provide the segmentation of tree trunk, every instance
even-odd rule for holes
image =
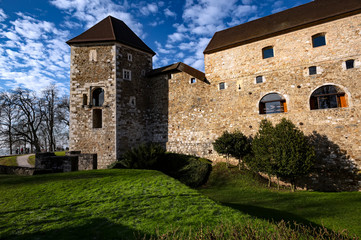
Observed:
[[[269,189],[271,186],[271,176],[272,175],[268,174],[268,181],[269,179],[268,184]]]
[[[280,188],[279,177],[277,177],[277,189],[279,192]]]

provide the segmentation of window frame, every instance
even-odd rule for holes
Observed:
[[[127,53],[127,60],[131,62],[132,62],[133,58],[132,59],[132,54],[131,53]]]
[[[264,82],[264,76],[262,75],[258,76],[256,76],[255,81],[256,84],[259,84]],[[261,81],[259,83],[258,80],[260,77]]]
[[[325,46],[327,45],[326,34],[327,33],[318,33],[312,36],[312,46],[313,48],[317,48],[320,47]],[[321,38],[324,40],[320,43],[317,43],[318,40],[316,39],[320,39]]]
[[[317,75],[318,71],[317,73],[317,66],[311,66],[309,67],[308,68],[308,74],[309,76],[316,75]],[[314,73],[313,71],[314,68]]]
[[[95,88],[92,92],[91,101],[92,106],[98,107],[102,107],[104,103],[105,99],[105,92],[103,88],[99,87]],[[96,93],[99,91],[100,89],[100,93]],[[102,95],[102,100],[101,98]]]
[[[355,60],[354,59],[350,59],[345,61],[345,66],[346,70],[347,70],[355,68]],[[352,64],[350,68],[348,64],[351,63]]]
[[[272,93],[265,94],[259,101],[259,114],[263,115],[268,114],[286,113],[288,112],[287,103],[286,99],[280,94],[276,92],[270,92]],[[279,103],[280,109],[282,109],[282,111],[268,112],[267,114],[267,109],[266,105],[270,103]],[[273,94],[277,95],[281,99],[277,100],[262,101],[265,97],[271,95],[275,95]]]
[[[103,122],[102,118],[103,114],[102,113],[102,109],[100,108],[95,108],[94,110],[93,108],[92,115],[92,128],[95,129],[99,129],[103,128]]]
[[[320,110],[331,109],[344,108],[348,107],[348,99],[347,95],[344,90],[340,87],[336,85],[330,84],[326,85],[324,85],[319,87],[314,90],[310,96],[309,100],[309,104],[310,110]],[[316,94],[314,93],[322,88],[329,87],[332,86],[336,88],[334,89],[337,89],[335,93],[326,93],[314,95]],[[326,100],[323,98],[328,98],[326,99],[330,104],[332,100],[331,97],[336,97],[336,99],[337,107],[327,106],[329,107],[324,107],[323,108],[324,104],[320,104],[321,100],[325,102],[324,100]]]
[[[126,80],[131,81],[131,72],[132,74],[131,70],[125,69],[123,69],[123,80]]]
[[[274,58],[273,57],[275,56],[274,51],[274,46],[269,46],[262,48],[262,59]],[[268,51],[271,50],[272,50],[272,54],[270,56],[266,56],[269,54],[265,54],[267,50]]]
[[[197,82],[195,77],[191,77],[193,78],[190,78],[190,84],[193,84]]]
[[[226,83],[225,82],[221,82],[218,84],[218,88],[221,92],[221,90],[225,90],[226,88]],[[221,89],[221,83],[223,87]]]

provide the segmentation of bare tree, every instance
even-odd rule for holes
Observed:
[[[55,151],[56,147],[56,143],[54,134],[55,124],[55,114],[57,106],[58,99],[57,96],[56,86],[52,84],[47,88],[43,91],[42,101],[43,107],[43,115],[45,126],[44,132],[44,136],[47,137],[47,142],[49,147],[45,147],[51,152]]]
[[[1,142],[5,145],[7,145],[10,154],[13,154],[13,146],[17,139],[15,135],[13,127],[17,124],[17,117],[16,119],[17,111],[15,107],[14,109],[14,98],[13,94],[7,92],[4,92],[0,93],[0,105],[1,109],[0,120],[0,132]]]
[[[18,88],[13,92],[14,96],[14,105],[18,110],[18,116],[17,114],[18,123],[14,126],[15,134],[23,139],[30,144],[35,147],[35,152],[41,152],[41,147],[40,142],[38,134],[43,121],[43,110],[42,101],[39,100],[34,93],[24,89]]]
[[[70,100],[69,95],[64,95],[63,97],[59,99],[56,110],[56,115],[57,121],[66,125],[69,126],[69,120],[70,104]]]

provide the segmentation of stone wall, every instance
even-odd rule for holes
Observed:
[[[214,152],[211,143],[226,130],[231,131],[238,129],[247,135],[256,135],[261,120],[266,118],[276,124],[283,118],[289,119],[314,140],[319,160],[315,169],[316,174],[302,184],[306,187],[316,189],[321,186],[325,190],[353,190],[360,188],[361,150],[361,79],[361,14],[262,40],[210,54],[205,54],[205,63],[206,77],[210,84],[199,81],[195,84],[190,84],[189,80],[191,76],[185,73],[173,73],[170,78],[165,74],[152,79],[154,91],[153,116],[153,139],[157,141],[167,140],[167,150],[197,155],[217,161],[225,160]],[[343,108],[310,110],[310,97],[314,90],[328,83],[340,87],[347,95],[348,106]],[[278,93],[286,99],[288,112],[272,114],[260,114],[259,101],[269,93]],[[318,33],[325,33],[327,45],[313,49],[312,36]],[[273,45],[275,57],[266,59],[262,59],[262,48]],[[345,70],[345,60],[355,59],[355,68]],[[307,69],[311,66],[317,66],[317,74],[310,76]],[[256,76],[264,76],[264,83],[256,83]],[[219,90],[219,85],[223,81],[227,87],[223,90]],[[162,120],[156,123],[157,118]]]
[[[116,94],[115,73],[115,44],[107,45],[87,45],[71,46],[71,61],[70,112],[70,125],[69,129],[70,139],[69,144],[70,150],[78,150],[87,153],[98,154],[99,161],[99,167],[104,168],[116,159],[116,128],[115,130],[116,106],[115,98]],[[97,88],[102,88],[104,91],[104,101],[103,106],[99,107],[92,106],[92,91]],[[93,116],[95,108],[102,110],[102,128],[93,128]]]

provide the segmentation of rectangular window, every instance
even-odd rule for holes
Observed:
[[[123,69],[123,79],[126,80],[131,80],[131,71],[129,70]]]
[[[191,84],[196,83],[196,78],[191,78],[190,81]]]
[[[266,47],[262,49],[262,55],[263,59],[274,57],[274,51],[272,46],[268,46],[270,47]]]
[[[310,67],[309,68],[309,75],[313,75],[317,74],[317,67],[316,66],[312,66]]]
[[[87,94],[83,94],[83,105],[87,105]]]
[[[128,61],[132,61],[132,54],[128,53],[127,55]]]
[[[346,63],[346,69],[350,69],[354,68],[354,60],[347,60]]]
[[[93,128],[102,128],[102,109],[93,109]]]
[[[219,90],[224,90],[225,88],[225,84],[226,83],[222,82],[220,83],[219,84]]]
[[[258,83],[262,83],[263,81],[263,76],[258,76],[257,75],[256,80],[257,85]]]
[[[312,40],[313,48],[314,48],[326,45],[326,41],[325,34],[320,33],[322,34],[317,34],[313,36],[312,35]]]

